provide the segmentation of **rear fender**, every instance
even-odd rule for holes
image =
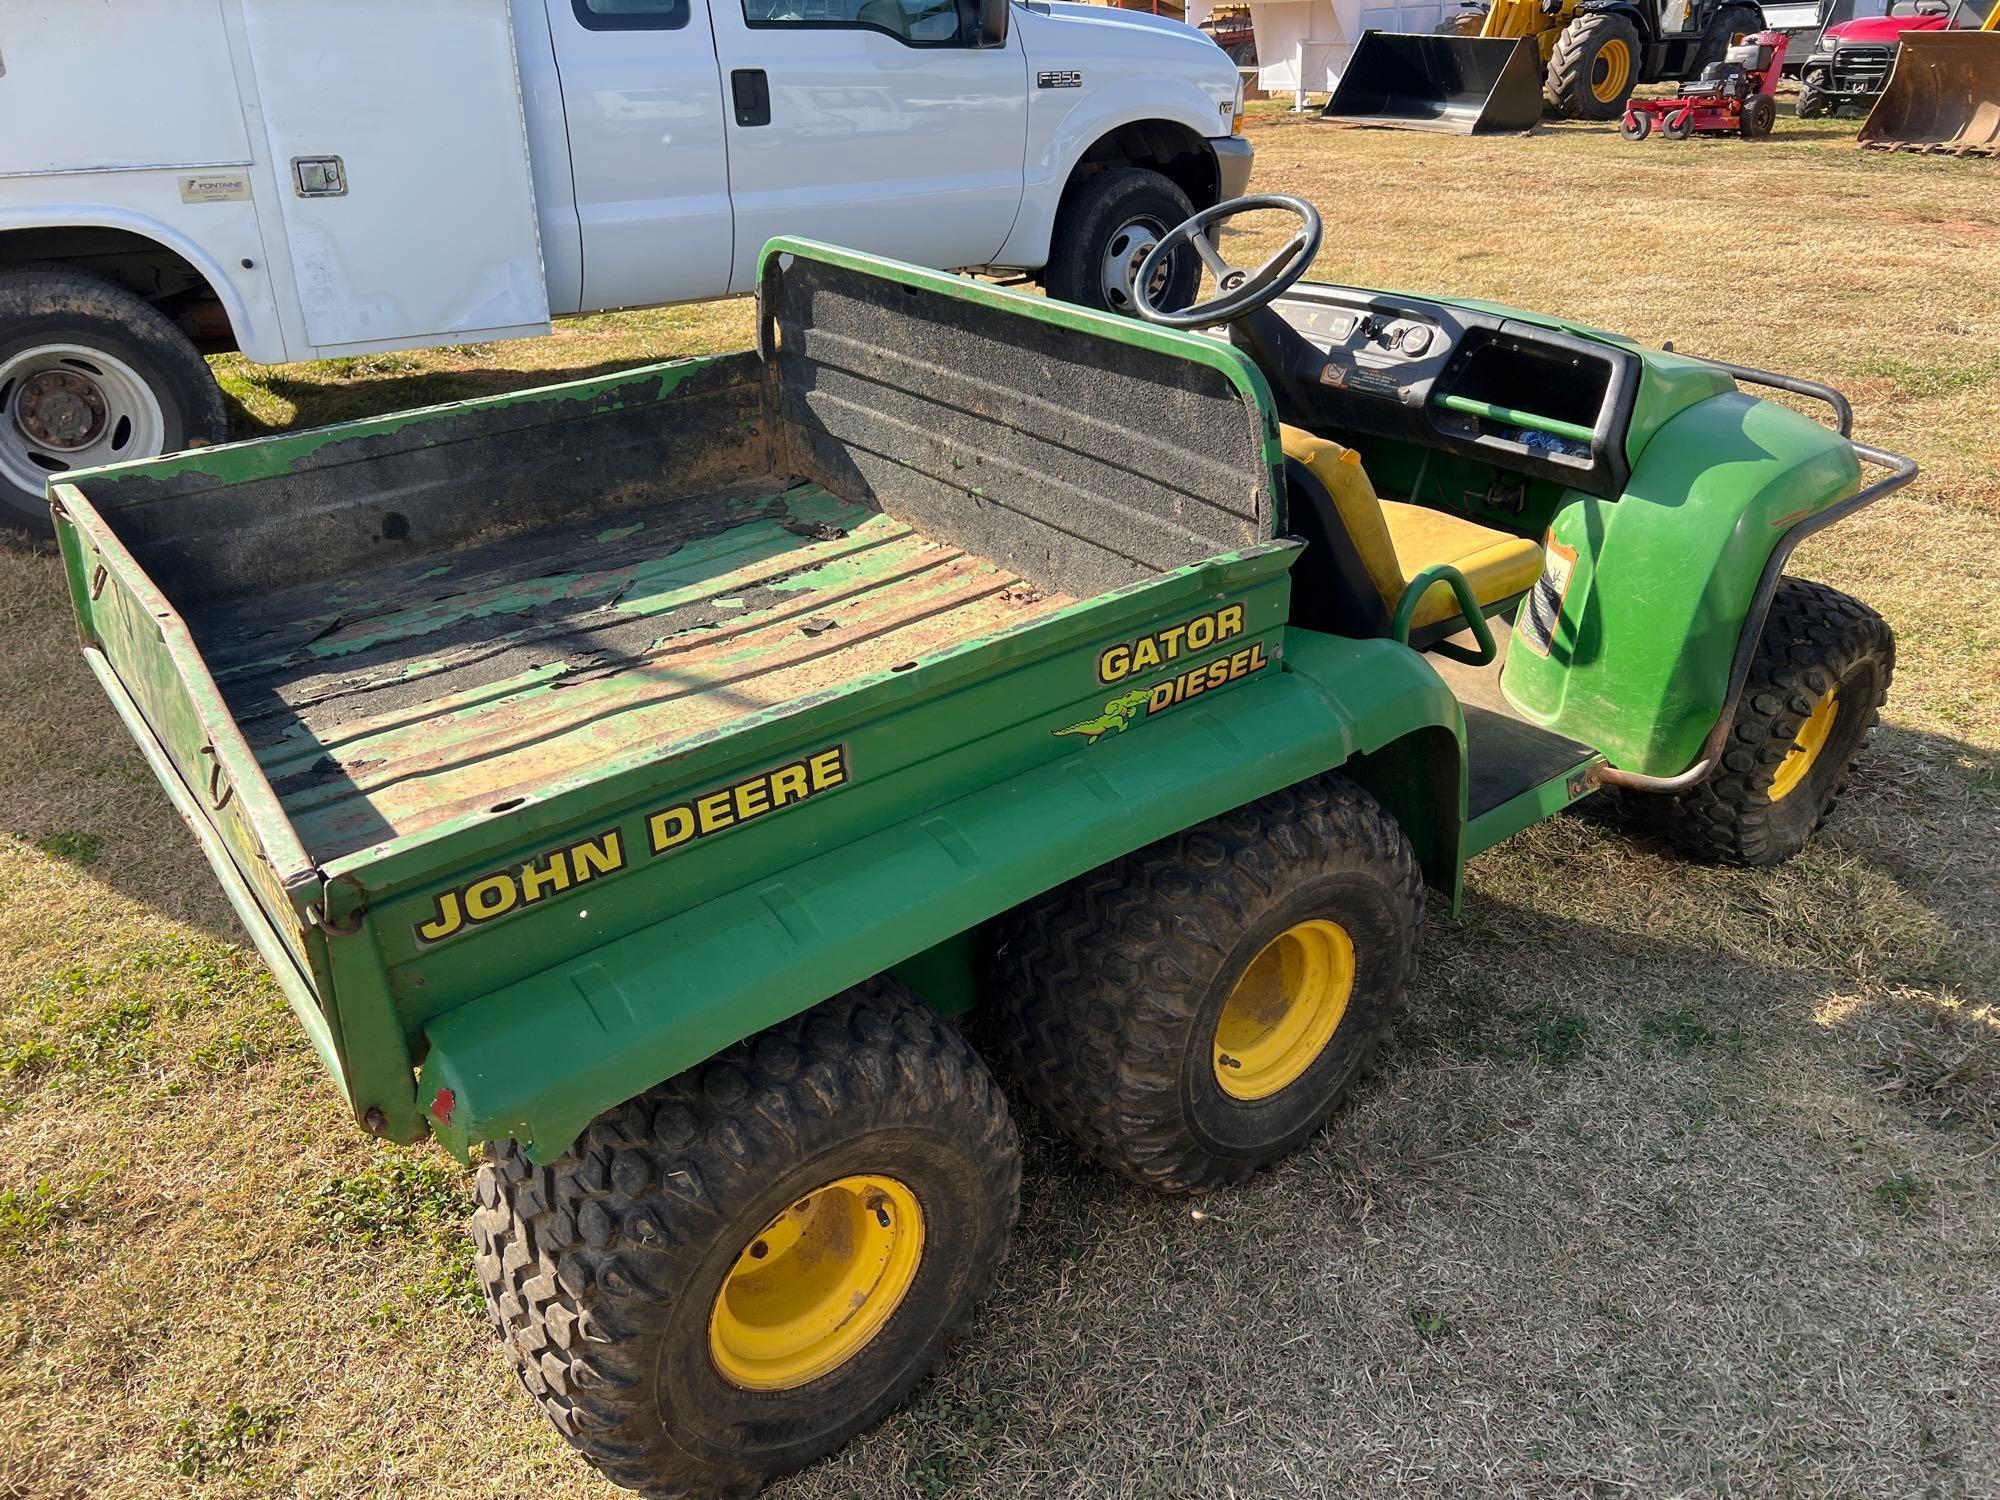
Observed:
[[[539,1161],[561,1153],[596,1114],[871,975],[899,966],[947,1009],[966,998],[971,930],[987,919],[1103,862],[1282,787],[1359,760],[1363,778],[1408,822],[1431,879],[1457,887],[1464,820],[1463,718],[1451,692],[1421,656],[1389,641],[1354,641],[1288,631],[1282,667],[1011,777],[812,857],[432,1019],[419,1090],[436,1135],[462,1156],[482,1141],[514,1137]],[[1449,784],[1452,796],[1442,807],[1423,804]]]

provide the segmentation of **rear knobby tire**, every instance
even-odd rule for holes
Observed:
[[[1792,857],[1825,821],[1847,784],[1852,761],[1876,722],[1894,673],[1894,633],[1875,611],[1847,594],[1818,583],[1787,577],[1778,586],[1718,768],[1699,785],[1672,797],[1637,795],[1636,804],[1679,849],[1693,856],[1747,866],[1774,865]],[[1838,690],[1832,722],[1803,776],[1774,800],[1772,791],[1789,751],[1828,690]]]
[[[1371,796],[1341,776],[1327,775],[1281,791],[1134,852],[1020,906],[998,925],[991,1023],[996,1060],[1055,1125],[1101,1163],[1139,1182],[1172,1192],[1240,1182],[1320,1129],[1388,1032],[1415,968],[1423,914],[1423,885],[1414,853],[1394,821]],[[1352,940],[1353,983],[1336,1028],[1304,1072],[1267,1098],[1234,1098],[1219,1084],[1218,1024],[1238,979],[1283,933],[1316,919],[1337,922]]]
[[[1622,118],[1630,93],[1639,80],[1639,59],[1644,55],[1639,35],[1629,18],[1615,13],[1591,13],[1579,16],[1563,28],[1550,55],[1544,82],[1545,99],[1550,108],[1561,117],[1608,121]],[[1625,82],[1614,97],[1600,98],[1592,87],[1601,57],[1608,48],[1623,47],[1626,64]]]
[[[899,985],[879,978],[832,998],[598,1117],[568,1152],[538,1167],[511,1141],[494,1148],[479,1176],[474,1232],[477,1268],[497,1330],[524,1384],[565,1438],[613,1482],[652,1495],[744,1495],[832,1450],[894,1408],[935,1363],[950,1336],[990,1284],[1018,1210],[1018,1142],[998,1085],[958,1032]],[[850,1174],[885,1175],[907,1186],[923,1209],[921,1259],[888,1320],[841,1365],[790,1389],[749,1389],[724,1377],[710,1346],[710,1321],[722,1283],[778,1216],[808,1195]]]

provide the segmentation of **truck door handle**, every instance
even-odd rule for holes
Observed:
[[[772,120],[767,72],[761,69],[738,69],[731,72],[731,85],[736,124],[747,127],[768,125]]]

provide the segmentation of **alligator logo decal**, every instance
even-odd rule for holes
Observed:
[[[1087,745],[1094,744],[1105,734],[1124,731],[1148,701],[1149,693],[1145,690],[1135,690],[1107,700],[1104,714],[1052,731],[1055,736],[1083,735]]]

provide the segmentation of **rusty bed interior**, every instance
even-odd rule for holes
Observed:
[[[741,717],[825,696],[1108,590],[1271,537],[1279,518],[1263,444],[1265,414],[1211,364],[1013,312],[1003,294],[952,295],[801,257],[765,283],[766,349],[447,408],[372,427],[277,439],[247,476],[127,477],[86,493],[180,615],[309,855],[319,864],[509,804],[615,759],[663,755],[726,732]]]

